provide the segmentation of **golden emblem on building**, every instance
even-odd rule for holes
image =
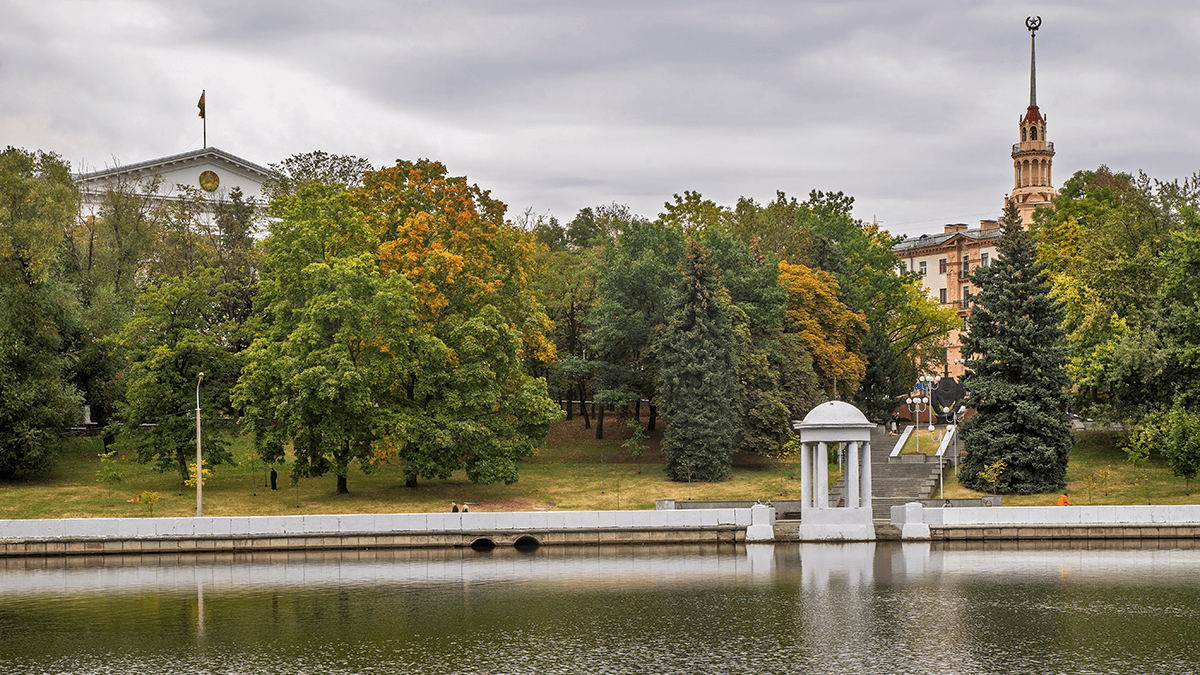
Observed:
[[[216,191],[220,184],[220,180],[217,174],[209,169],[200,174],[199,179],[199,183],[202,189],[208,192]]]

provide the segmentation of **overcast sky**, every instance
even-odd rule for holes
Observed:
[[[207,90],[208,144],[263,165],[313,149],[368,158],[377,166],[422,157],[437,159],[508,204],[511,217],[529,207],[568,222],[581,207],[617,202],[653,218],[672,194],[693,189],[722,204],[732,204],[741,194],[765,203],[779,190],[803,198],[811,190],[842,191],[856,198],[855,215],[902,235],[941,230],[942,224],[998,217],[1013,175],[1009,153],[1029,98],[1029,14],[1043,17],[1037,40],[1037,98],[1056,149],[1053,183],[1102,164],[1163,179],[1186,177],[1200,168],[1200,3],[1192,1],[956,2],[877,0],[813,2],[621,2],[350,2],[211,0],[200,2],[0,0],[0,145],[57,151],[79,171],[147,160],[203,147],[196,101]]]

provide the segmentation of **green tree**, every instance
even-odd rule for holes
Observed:
[[[772,453],[786,442],[790,435],[790,412],[781,380],[785,356],[783,323],[788,295],[780,284],[777,262],[735,238],[716,229],[709,229],[702,236],[702,241],[720,275],[720,282],[726,293],[736,342],[737,376],[742,385],[735,402],[739,418],[735,446],[737,450],[766,454]],[[808,364],[811,373],[811,359]]]
[[[722,479],[730,469],[739,414],[732,403],[739,394],[733,332],[719,281],[719,271],[699,243],[689,240],[686,258],[682,266],[681,289],[669,306],[669,320],[654,348],[658,361],[658,402],[668,421],[663,448],[668,476],[678,481],[695,479],[713,481]]]
[[[335,474],[338,494],[348,493],[348,472],[354,462],[368,472],[383,449],[382,440],[400,429],[394,404],[399,384],[412,367],[412,344],[416,334],[412,288],[406,279],[381,272],[372,252],[374,237],[344,187],[312,181],[300,183],[291,194],[277,196],[272,208],[281,216],[265,242],[265,272],[261,285],[261,333],[246,352],[243,372],[233,392],[233,402],[246,410],[245,425],[253,432],[262,458],[270,464],[282,464],[289,444],[295,453],[291,480]]]
[[[78,196],[67,164],[54,154],[9,148],[0,154],[0,480],[30,475],[46,470],[54,461],[54,449],[61,435],[79,418],[81,399],[76,389],[68,383],[70,363],[66,335],[77,322],[73,292],[51,273],[58,265],[59,243],[77,214]]]
[[[963,442],[968,454],[962,468],[965,485],[981,491],[987,487],[980,474],[986,466],[1003,459],[1007,469],[995,488],[1004,493],[1031,494],[1057,490],[1064,485],[1068,456],[1072,443],[1066,420],[1069,380],[1065,371],[1068,350],[1062,345],[1061,309],[1050,295],[1047,272],[1037,260],[1034,242],[1022,226],[1015,204],[1010,200],[1004,211],[1004,230],[998,245],[998,260],[989,267],[977,267],[970,281],[980,289],[962,341],[968,367],[973,376],[968,404],[978,412],[963,425]]]
[[[1133,424],[1148,412],[1170,409],[1176,396],[1186,394],[1195,373],[1189,351],[1200,337],[1195,322],[1196,263],[1195,248],[1189,241],[1198,232],[1195,213],[1200,204],[1200,175],[1184,181],[1160,182],[1142,174],[1115,173],[1103,166],[1096,170],[1076,172],[1054,199],[1054,209],[1040,209],[1034,216],[1040,256],[1046,263],[1065,313],[1064,328],[1070,353],[1069,373],[1074,382],[1074,402],[1092,415]],[[1200,397],[1185,405],[1200,404]]]
[[[116,451],[112,450],[104,453],[97,453],[100,460],[100,469],[96,472],[97,480],[106,487],[106,500],[109,506],[111,506],[111,496],[113,488],[123,482],[123,474],[116,460]]]
[[[362,210],[371,232],[379,239],[378,260],[384,272],[405,277],[412,284],[421,339],[414,346],[415,364],[400,383],[402,430],[391,447],[403,462],[406,484],[415,488],[418,478],[448,478],[453,471],[464,470],[471,481],[514,483],[518,478],[517,461],[532,454],[561,412],[548,395],[546,380],[528,373],[543,369],[558,358],[549,321],[530,277],[535,267],[536,244],[531,234],[504,221],[505,205],[463,177],[450,176],[442,163],[422,159],[367,173],[362,187],[354,191],[354,203]]]
[[[1200,415],[1186,410],[1176,404],[1166,416],[1163,432],[1160,437],[1162,441],[1162,452],[1175,476],[1184,478],[1186,492],[1190,496],[1190,484],[1200,470]]]
[[[667,307],[674,302],[673,296],[679,283],[679,266],[685,247],[684,237],[678,229],[659,222],[629,222],[614,246],[606,249],[597,284],[597,300],[586,325],[589,330],[586,340],[592,351],[596,377],[596,400],[607,405],[628,405],[641,398],[652,401],[647,430],[654,430],[657,411],[658,360],[662,352],[654,348],[667,320]]]
[[[187,463],[195,458],[195,426],[196,390],[200,372],[205,374],[200,390],[200,407],[210,415],[230,413],[229,393],[238,376],[236,357],[228,348],[231,325],[222,318],[213,301],[221,284],[216,270],[202,269],[194,273],[167,279],[145,290],[138,300],[137,311],[116,338],[127,363],[125,397],[117,409],[136,445],[139,462],[153,462],[160,471],[177,470],[182,482],[188,479]],[[203,451],[209,466],[234,463],[227,444],[218,433],[210,433],[204,436]]]
[[[303,298],[303,306],[295,309],[294,320],[269,324],[266,334],[256,340],[247,352],[244,373],[234,392],[234,401],[246,408],[246,422],[266,463],[283,464],[287,445],[294,449],[293,479],[335,474],[337,495],[348,493],[348,472],[355,461],[365,472],[374,469],[386,450],[405,433],[404,419],[396,404],[401,384],[414,366],[412,349],[416,336],[411,285],[401,276],[383,274],[369,252],[312,263],[304,268],[304,286],[285,289],[285,295]],[[268,297],[276,304],[270,311],[276,318],[290,314],[271,279]]]

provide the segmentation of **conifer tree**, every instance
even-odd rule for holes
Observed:
[[[971,377],[966,384],[971,393],[968,405],[978,412],[964,424],[963,439],[968,455],[960,474],[964,483],[973,489],[990,491],[993,486],[980,475],[985,466],[1002,459],[1007,467],[994,486],[999,493],[1035,494],[1063,487],[1071,441],[1067,420],[1069,378],[1065,370],[1068,354],[1062,342],[1062,310],[1050,294],[1047,272],[1037,258],[1035,242],[1023,228],[1016,205],[1010,200],[1004,209],[1004,233],[998,244],[999,259],[989,267],[977,267],[970,279],[979,290],[963,341]]]
[[[691,240],[682,267],[681,288],[668,309],[669,322],[655,345],[659,367],[657,399],[659,407],[669,422],[664,435],[664,452],[667,462],[666,471],[675,480],[720,480],[730,468],[739,421],[735,405],[738,383],[734,336],[717,269],[703,247]]]

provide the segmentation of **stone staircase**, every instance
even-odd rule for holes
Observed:
[[[891,507],[919,499],[927,499],[938,494],[938,466],[937,462],[915,463],[901,462],[889,463],[888,458],[900,436],[889,436],[884,426],[876,426],[871,433],[872,506],[873,518],[878,526],[890,522]],[[843,506],[845,501],[845,486],[842,478],[830,489],[830,505]]]

